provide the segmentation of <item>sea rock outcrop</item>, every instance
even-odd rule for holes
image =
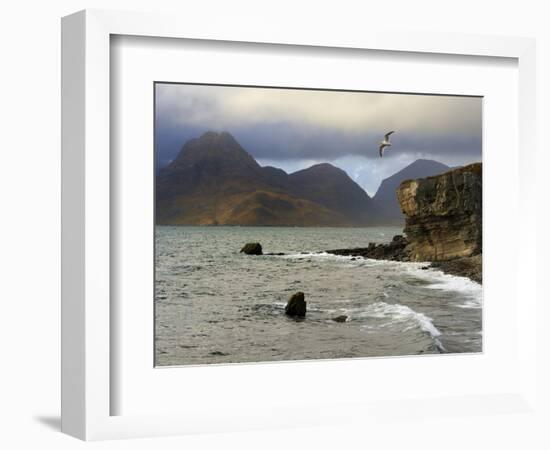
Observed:
[[[378,244],[370,243],[368,247],[347,249],[326,250],[330,253],[345,256],[402,261],[424,261],[432,263],[422,269],[433,267],[450,274],[467,277],[482,284],[482,163],[476,163],[463,167],[454,169],[437,176],[403,181],[397,190],[397,195],[402,211],[405,215],[405,236],[397,235],[388,244]]]
[[[400,261],[409,261],[409,252],[407,248],[409,242],[403,235],[395,235],[390,243],[386,244],[369,243],[368,247],[359,248],[327,250],[327,253],[343,256],[351,256],[352,260],[357,257],[360,257],[374,259],[380,259]]]
[[[240,251],[240,253],[244,253],[248,255],[261,255],[263,254],[262,247],[260,243],[249,243],[245,244]]]
[[[288,316],[299,317],[305,317],[306,313],[306,305],[305,296],[303,292],[298,292],[294,294],[289,299],[285,308],[285,312]]]
[[[347,321],[348,317],[349,316],[343,315],[342,315],[332,318],[333,321],[339,323],[343,323]]]
[[[404,216],[401,210],[396,194],[397,189],[403,181],[437,175],[446,172],[451,169],[446,165],[432,160],[418,159],[398,172],[383,180],[374,197],[373,200],[380,209],[380,215],[386,219],[397,219],[404,220]]]
[[[402,182],[396,192],[402,211],[406,215],[404,232],[408,241],[407,250],[411,261],[443,261],[480,254],[482,250],[482,163],[477,163],[452,170],[436,176]]]

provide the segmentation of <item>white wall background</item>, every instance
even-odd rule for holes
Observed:
[[[414,30],[470,32],[474,33],[531,36],[538,39],[538,135],[540,227],[538,269],[542,279],[548,271],[541,256],[549,253],[548,243],[543,243],[543,233],[549,217],[548,188],[545,184],[550,158],[546,124],[550,124],[550,39],[549,14],[544,1],[463,0],[454,2],[432,0],[336,1],[251,1],[87,0],[43,1],[21,0],[3,3],[0,12],[0,156],[2,217],[0,223],[1,304],[0,331],[2,358],[0,377],[0,448],[82,448],[85,444],[59,433],[60,293],[60,17],[84,8],[124,9],[148,11],[173,9],[207,22],[214,15],[224,15],[238,27],[241,21],[262,20],[274,27],[319,27],[329,33],[337,33],[340,27],[366,28],[383,19],[390,28]],[[550,417],[504,415],[496,417],[481,417],[421,422],[412,418],[398,427],[370,426],[366,422],[363,429],[319,428],[236,434],[93,443],[94,448],[234,448],[245,449],[362,447],[375,449],[390,448],[426,448],[466,449],[470,448],[533,449],[550,447],[546,428]],[[543,324],[550,308],[542,303],[539,313],[540,321],[539,342],[542,382],[550,380],[547,348],[550,334]],[[547,387],[540,392],[548,405],[550,401]],[[339,394],[336,385],[327,395]]]

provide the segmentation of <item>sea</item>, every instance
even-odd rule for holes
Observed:
[[[170,366],[345,358],[381,357],[452,353],[474,353],[482,351],[482,286],[466,278],[445,274],[422,263],[407,263],[338,256],[327,253],[327,249],[366,247],[370,242],[385,243],[401,232],[402,227],[335,228],[269,227],[225,227],[156,226],[155,234],[155,366]],[[308,309],[304,320],[287,317],[284,312],[287,300],[298,291],[304,292]],[[239,250],[248,242],[260,242],[264,253],[284,253],[284,255],[247,256]],[[337,316],[347,316],[345,322],[334,322]]]

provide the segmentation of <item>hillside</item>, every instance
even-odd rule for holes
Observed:
[[[343,171],[329,164],[320,164],[289,175],[281,169],[260,166],[229,133],[207,132],[199,138],[188,141],[174,161],[158,172],[156,186],[156,219],[158,224],[215,225],[276,225],[299,226],[363,226],[372,223],[377,215],[377,207],[369,196]]]

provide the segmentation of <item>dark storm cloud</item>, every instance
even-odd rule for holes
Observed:
[[[378,142],[383,138],[384,130],[377,133],[349,133],[284,123],[267,124],[229,130],[243,147],[257,159],[281,160],[308,159],[332,160],[352,155],[378,159]],[[387,152],[385,157],[390,159],[404,153],[429,155],[434,159],[442,160],[459,154],[464,157],[471,156],[473,160],[481,154],[481,136],[460,134],[422,134],[397,131],[392,137],[393,146]],[[199,136],[210,129],[196,126],[180,126],[176,127],[158,127],[157,132],[157,148],[160,164],[164,165],[176,156],[184,143],[188,140]]]
[[[199,127],[171,127],[163,126],[157,122],[157,126],[155,132],[155,142],[157,163],[157,167],[162,167],[166,165],[177,156],[184,143],[191,139],[198,137],[204,132],[204,129]]]
[[[453,166],[481,160],[482,133],[481,128],[481,98],[319,91],[160,84],[156,90],[156,121],[155,134],[158,166],[162,167],[175,158],[185,142],[209,130],[230,132],[244,148],[262,164],[272,164],[289,172],[315,163],[328,161],[342,168],[369,192],[375,190],[381,179],[394,173],[418,158],[432,159]],[[378,144],[388,130],[396,130],[392,138],[393,145],[381,159],[378,155]]]
[[[316,129],[310,126],[280,123],[233,130],[234,135],[249,152],[256,158],[277,160],[300,159],[324,159],[331,160],[353,155],[368,158],[379,158],[378,145],[384,134],[387,130],[360,133],[326,129]],[[391,158],[400,153],[420,153],[442,158],[458,153],[475,156],[480,154],[481,146],[481,136],[460,134],[436,134],[418,133],[396,130],[391,139],[393,144],[392,148],[387,152],[386,157]]]

